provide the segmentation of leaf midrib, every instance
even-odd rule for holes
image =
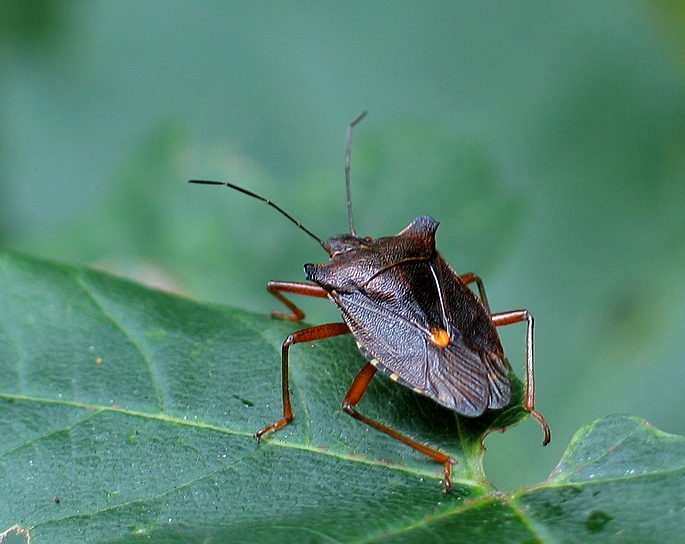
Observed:
[[[115,413],[148,420],[155,420],[201,430],[211,431],[233,436],[247,437],[254,438],[252,433],[236,430],[199,421],[171,416],[165,413],[149,413],[112,406],[104,406],[65,400],[45,399],[23,395],[0,394],[0,399],[11,401],[20,401],[81,409],[90,412],[88,416],[68,426],[53,429],[41,438],[66,430],[95,416],[105,413]],[[377,461],[372,458],[358,456],[340,452],[330,449],[323,449],[307,444],[270,437],[262,442],[261,447],[278,447],[307,452],[311,454],[326,456],[343,461],[384,468],[423,477],[439,480],[439,476],[432,470],[428,469],[424,470],[386,462]],[[468,487],[480,487],[479,483],[473,480],[461,478],[453,478],[451,482]]]

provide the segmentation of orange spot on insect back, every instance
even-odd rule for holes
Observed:
[[[431,334],[430,341],[435,345],[441,348],[444,348],[448,346],[450,342],[450,337],[448,331],[444,329],[439,328],[435,328],[431,330]]]

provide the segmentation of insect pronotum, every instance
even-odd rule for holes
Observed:
[[[363,112],[349,124],[345,161],[345,175],[350,232],[322,240],[272,201],[231,183],[190,179],[194,183],[227,186],[266,203],[274,208],[320,244],[330,257],[328,263],[304,265],[307,282],[270,281],[266,288],[288,308],[289,312],[273,312],[272,317],[300,321],[306,316],[284,293],[330,299],[340,311],[343,321],[306,328],[290,334],[282,344],[282,418],[258,431],[256,439],[285,427],[293,418],[288,380],[289,350],[295,344],[351,333],[368,362],[357,375],[344,398],[342,408],[349,415],[443,464],[445,491],[451,490],[451,468],[455,459],[433,447],[420,443],[388,426],[362,414],[356,408],[378,369],[393,380],[464,416],[477,417],[489,409],[502,409],[511,402],[511,367],[506,358],[496,327],[526,321],[526,390],[524,407],[542,426],[544,433],[543,446],[550,441],[550,429],[543,416],[535,410],[535,385],[533,347],[534,318],[527,309],[491,314],[482,279],[473,273],[458,275],[435,248],[435,238],[438,222],[426,215],[418,217],[396,236],[374,239],[357,237],[353,222],[350,174],[351,145],[353,128],[367,113]],[[468,285],[476,284],[478,297]]]

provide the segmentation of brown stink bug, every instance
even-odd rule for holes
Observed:
[[[358,412],[356,407],[378,369],[395,381],[464,416],[477,417],[489,409],[502,409],[511,402],[511,367],[506,358],[496,327],[526,321],[526,391],[524,407],[543,427],[545,446],[550,440],[550,429],[543,416],[536,411],[533,350],[533,317],[527,309],[491,314],[482,280],[473,273],[458,275],[435,248],[435,238],[438,222],[426,215],[420,216],[395,236],[375,239],[357,237],[353,225],[350,174],[352,128],[366,115],[364,111],[349,125],[345,163],[345,171],[350,233],[331,237],[325,243],[270,200],[230,183],[196,180],[189,182],[227,186],[267,203],[316,240],[331,257],[326,264],[305,264],[306,279],[313,283],[271,281],[266,288],[291,311],[272,313],[276,317],[300,322],[305,314],[282,293],[288,293],[330,299],[339,309],[344,322],[326,324],[302,329],[288,336],[282,345],[282,384],[283,418],[255,433],[257,438],[285,427],[293,418],[288,381],[289,348],[295,344],[351,333],[368,362],[354,380],[343,401],[343,410],[355,418],[443,464],[445,491],[451,490],[451,466],[456,460],[432,447],[420,443],[389,427]],[[479,297],[468,287],[472,282],[477,286]]]

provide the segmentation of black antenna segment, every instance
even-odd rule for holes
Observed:
[[[228,182],[224,182],[204,180],[189,180],[189,183],[212,185],[221,185],[226,186],[263,202],[264,202],[275,209],[307,234],[318,242],[329,255],[331,254],[330,246],[319,238],[303,225],[280,207],[270,200],[248,190]]]
[[[367,115],[367,111],[364,110],[350,123],[347,136],[347,143],[345,159],[345,175],[347,199],[348,214],[349,218],[350,233],[352,236],[356,236],[353,221],[353,217],[351,193],[351,186],[350,165],[352,142],[352,138],[353,128]]]

